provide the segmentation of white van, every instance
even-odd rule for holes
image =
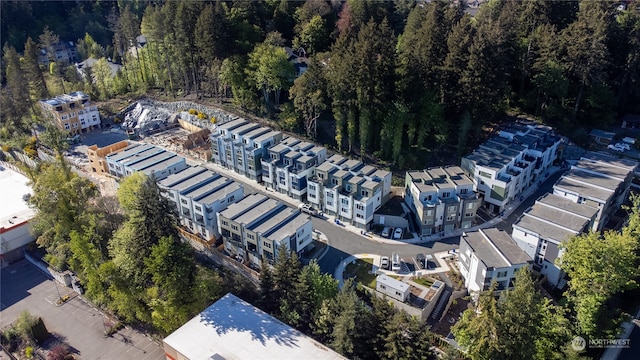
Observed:
[[[397,272],[401,270],[401,264],[400,259],[398,253],[394,253],[396,252],[392,253],[391,264],[391,270]]]

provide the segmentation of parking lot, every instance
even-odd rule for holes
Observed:
[[[103,337],[105,330],[113,320],[105,316],[97,309],[83,301],[80,297],[76,296],[60,306],[56,306],[56,300],[61,296],[75,294],[70,289],[49,279],[25,259],[3,269],[0,278],[0,329],[14,322],[22,310],[28,310],[31,314],[42,318],[46,327],[56,338],[65,342],[74,353],[77,359],[118,359],[159,360],[165,358],[162,348],[143,334],[132,329],[122,328],[110,337]]]

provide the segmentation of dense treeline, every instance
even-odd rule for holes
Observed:
[[[449,1],[420,2],[405,0],[377,2],[308,0],[303,2],[277,1],[166,1],[157,2],[69,3],[41,18],[43,3],[3,2],[3,35],[6,78],[2,101],[22,103],[14,86],[26,86],[10,68],[16,64],[24,67],[33,99],[67,88],[82,88],[100,100],[119,94],[159,91],[173,97],[190,94],[217,99],[232,97],[235,104],[247,110],[277,118],[281,127],[315,136],[340,150],[373,155],[401,167],[438,163],[441,154],[463,154],[476,144],[483,128],[504,116],[505,111],[524,112],[540,118],[571,135],[594,126],[605,127],[616,115],[639,110],[640,8],[634,3],[622,12],[615,1],[543,1],[492,0],[480,6],[474,17]],[[62,39],[78,39],[78,50],[85,56],[104,58],[84,81],[58,65],[46,71],[45,78],[62,78],[45,91],[27,50],[47,46],[47,38],[32,32],[49,30]],[[283,45],[309,56],[309,69],[298,78]],[[107,58],[123,63],[124,69],[111,78]],[[73,21],[66,22],[41,20],[68,14]],[[148,41],[144,47],[131,47],[143,33]],[[9,16],[17,11],[26,11],[26,22]],[[25,49],[24,61],[16,63],[17,50]],[[24,29],[30,18],[37,25]],[[29,113],[15,109],[14,114]]]

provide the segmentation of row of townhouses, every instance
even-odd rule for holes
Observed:
[[[73,135],[84,133],[100,126],[101,121],[97,106],[86,93],[78,92],[60,95],[54,98],[40,101],[39,104],[46,114],[50,114],[53,118],[54,123],[62,130]]]
[[[349,222],[359,228],[368,229],[369,224],[373,221],[373,215],[376,210],[389,199],[391,188],[391,173],[387,171],[378,169],[369,165],[365,165],[360,161],[351,159],[335,154],[316,167],[311,177],[307,179],[307,202],[317,209],[334,216],[343,221]]]
[[[224,210],[218,213],[218,225],[224,241],[225,250],[233,255],[238,255],[258,266],[263,258],[272,263],[278,253],[280,247],[284,246],[297,253],[302,253],[312,242],[312,227],[311,218],[299,210],[289,207],[278,201],[259,194],[251,194],[238,202],[229,206]]]
[[[476,195],[473,188],[473,181],[457,166],[450,166],[427,169],[422,171],[407,171],[405,181],[405,201],[415,215],[420,226],[421,236],[428,236],[443,231],[451,231],[455,229],[466,229],[471,227],[475,218],[477,209],[481,206],[482,202]]]
[[[566,277],[557,264],[563,253],[561,244],[572,237],[587,232],[601,232],[628,196],[632,178],[638,164],[633,161],[621,159],[598,153],[589,153],[574,163],[555,184],[552,192],[542,196],[514,222],[511,236],[496,229],[487,229],[465,234],[461,238],[458,263],[467,288],[472,292],[477,292],[488,288],[493,280],[497,281],[499,289],[507,288],[512,280],[514,271],[524,266],[528,266],[541,273],[551,285],[562,288],[566,285]]]
[[[148,144],[132,144],[115,152],[107,154],[104,158],[110,175],[119,178],[127,176],[139,171],[149,176],[153,176],[156,181],[164,179],[168,176],[184,169],[187,167],[185,158],[159,147]]]
[[[477,192],[489,209],[497,214],[503,210],[546,173],[558,156],[558,148],[561,142],[561,138],[553,134],[552,129],[546,126],[517,123],[507,129],[501,130],[498,135],[492,137],[472,153],[461,160],[461,167],[474,183],[473,190]]]
[[[283,137],[282,133],[239,118],[235,118],[217,127],[210,136],[212,149],[212,161],[260,183],[267,187],[301,201],[307,202],[316,209],[327,213],[366,230],[373,220],[373,213],[389,199],[391,187],[391,173],[338,155],[327,158],[326,148],[291,137]]]

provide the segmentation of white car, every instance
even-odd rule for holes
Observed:
[[[403,233],[403,229],[401,228],[396,228],[393,234],[393,239],[396,240],[402,239]]]
[[[311,207],[311,205],[309,204],[304,203],[299,206],[299,209],[303,212],[313,216],[317,216],[318,214],[317,210]]]
[[[608,149],[610,149],[614,151],[620,152],[624,152],[626,150],[623,148],[618,146],[618,144],[609,144],[608,147]]]
[[[389,227],[384,227],[384,228],[381,233],[381,236],[387,238],[389,238],[391,235],[391,230],[393,230]]]
[[[630,149],[630,145],[626,143],[622,142],[623,143],[618,143],[614,145],[617,147],[619,147],[625,150],[629,151]]]

